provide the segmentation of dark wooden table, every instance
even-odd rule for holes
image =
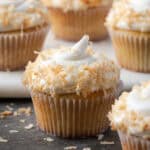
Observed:
[[[30,99],[0,99],[0,112],[10,109],[9,106],[13,108],[13,112],[22,107],[31,107],[32,111],[31,115],[27,116],[23,114],[19,116],[15,116],[11,115],[5,118],[1,119],[0,120],[0,137],[1,137],[8,140],[8,142],[4,143],[5,142],[0,142],[0,150],[64,150],[65,147],[76,146],[78,150],[121,150],[121,148],[118,136],[116,132],[113,132],[109,130],[104,133],[104,137],[101,142],[96,136],[95,138],[79,139],[74,140],[70,139],[63,139],[54,137],[44,133],[37,128],[34,114],[33,109],[32,103]],[[25,127],[26,126],[30,124],[33,124],[34,126],[33,128],[26,130]],[[45,138],[49,137],[53,139],[55,141],[48,141],[43,138]],[[114,142],[114,144],[104,144],[103,141],[110,142]],[[85,149],[83,148],[88,148],[87,147],[91,149]],[[16,130],[17,131],[12,131],[12,130]]]

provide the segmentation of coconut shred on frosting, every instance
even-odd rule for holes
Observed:
[[[75,10],[82,10],[92,7],[96,7],[102,5],[106,5],[110,4],[112,0],[43,0],[43,2],[47,5],[52,7],[59,8],[63,9],[64,11]]]
[[[112,123],[112,126],[116,129],[123,130],[123,131],[136,136],[144,137],[150,139],[150,81],[148,82],[141,85],[143,86],[138,86],[134,87],[132,91],[129,93],[124,93],[120,98],[118,102],[117,100],[115,104],[113,107],[112,111],[109,115],[109,117]]]
[[[24,83],[29,89],[37,91],[41,91],[52,95],[64,93],[74,93],[81,94],[85,95],[89,93],[98,91],[100,90],[115,89],[119,81],[119,68],[115,65],[113,61],[109,60],[104,56],[93,51],[89,44],[89,36],[85,36],[76,44],[70,48],[65,47],[58,49],[49,50],[41,52],[38,57],[34,63],[29,63],[26,69],[24,77]]]
[[[114,2],[113,8],[111,10],[108,16],[106,21],[106,25],[110,26],[111,27],[122,29],[137,31],[144,32],[150,32],[150,0],[121,0]]]
[[[39,0],[1,0],[0,3],[0,32],[17,30],[24,29],[45,24],[47,21],[47,11],[45,7],[43,6]]]

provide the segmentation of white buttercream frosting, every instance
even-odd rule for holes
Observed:
[[[145,83],[144,83],[140,86],[135,86],[130,93],[123,93],[120,97],[118,101],[114,104],[112,108],[112,112],[109,113],[109,118],[111,122],[111,124],[113,128],[132,135],[150,139],[150,81]]]
[[[132,89],[134,90],[130,93],[129,94],[127,98],[127,108],[130,110],[132,110],[140,113],[145,116],[150,116],[150,84],[149,86],[140,88],[138,88]]]
[[[47,22],[47,11],[46,9],[39,0],[2,0],[0,2],[0,31],[8,31],[20,29],[28,28],[41,25]]]
[[[110,12],[107,18],[107,25],[110,26],[121,29],[133,30],[134,31],[149,32],[150,30],[150,0],[118,0],[120,1],[115,1],[113,7]]]
[[[78,66],[76,67],[86,64],[90,64],[96,61],[97,61],[97,57],[92,55],[91,54],[87,52],[87,49],[89,45],[89,38],[88,36],[84,36],[80,41],[71,48],[70,48],[69,52],[68,50],[65,49],[67,48],[62,48],[62,50],[55,53],[51,56],[49,60],[43,61],[42,65],[43,64],[47,64],[48,65],[52,64],[63,65],[65,67],[67,67],[69,65],[74,66]]]
[[[114,62],[110,60],[103,55],[99,54],[92,50],[89,44],[89,36],[84,36],[79,42],[70,48],[65,47],[58,49],[54,49],[41,52],[38,57],[34,63],[29,63],[26,70],[25,77],[25,81],[30,89],[42,90],[45,92],[49,92],[50,94],[55,93],[72,93],[85,94],[97,91],[101,89],[102,90],[111,89],[116,90],[116,86],[118,85],[119,81],[120,74],[119,69],[114,63]]]
[[[92,7],[96,7],[101,5],[104,6],[110,5],[112,2],[112,0],[42,0],[45,4],[52,7],[59,8],[63,9],[64,11],[73,10],[82,10]]]

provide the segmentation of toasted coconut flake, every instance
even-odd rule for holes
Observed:
[[[114,141],[101,141],[100,144],[103,145],[114,145],[115,144]]]
[[[68,146],[63,149],[65,150],[76,150],[77,148],[77,146]]]
[[[12,133],[10,134],[14,133],[18,133],[20,131],[14,130],[9,130],[9,133]]]
[[[8,141],[9,140],[2,138],[4,137],[0,137],[0,143],[7,143]]]
[[[24,108],[19,108],[18,111],[19,116],[20,114],[24,114],[29,116],[31,113],[31,107],[26,107],[28,108],[22,107]]]
[[[34,126],[33,124],[30,124],[24,127],[24,128],[28,130],[32,129]]]

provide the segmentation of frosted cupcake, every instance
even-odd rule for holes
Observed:
[[[104,26],[104,21],[112,2],[112,0],[43,0],[48,7],[49,9],[49,15],[52,29],[56,36],[56,37],[61,38],[67,40],[79,40],[84,34],[88,34],[89,35],[91,40],[98,40],[103,39],[107,36],[107,32],[105,27]]]
[[[54,135],[65,137],[75,137],[94,136],[101,132],[105,131],[108,127],[109,123],[107,117],[107,115],[111,108],[111,106],[114,102],[119,81],[119,71],[118,67],[114,63],[114,62],[99,54],[95,53],[89,45],[89,36],[84,36],[76,45],[71,48],[67,48],[65,47],[58,49],[49,50],[41,52],[35,62],[29,63],[26,69],[24,76],[24,84],[30,89],[35,111],[38,126],[43,130]]]
[[[47,20],[47,12],[46,8],[42,5],[41,6],[41,2],[33,0],[1,0],[0,3],[0,70],[13,70],[22,69],[26,65],[29,60],[34,60],[36,56],[34,53],[35,50],[38,51],[42,48],[48,29],[49,26]]]
[[[114,1],[114,5],[107,18],[106,25],[107,26],[112,39],[113,43],[119,63],[123,67],[134,71],[143,72],[150,72],[150,42],[150,0],[120,0],[115,2]]]
[[[123,150],[149,150],[150,148],[150,81],[146,83],[145,83],[140,86],[138,86],[134,87],[132,91],[129,93],[123,93],[122,95],[112,108],[112,112],[110,113],[109,114],[109,120],[110,118],[112,128],[117,130],[119,134],[121,141]]]

